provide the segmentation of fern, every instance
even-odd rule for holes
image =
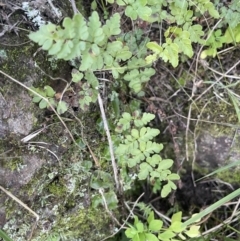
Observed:
[[[146,112],[142,116],[139,111],[135,111],[132,116],[128,113],[123,113],[122,117],[119,121],[116,128],[116,132],[121,133],[121,136],[123,139],[122,143],[117,144],[115,152],[120,164],[123,168],[126,164],[130,168],[137,167],[138,171],[137,175],[140,181],[149,178],[153,184],[155,182],[159,187],[159,182],[167,182],[163,187],[161,191],[161,196],[166,197],[170,193],[172,189],[176,189],[176,186],[173,181],[180,179],[177,174],[171,173],[170,169],[173,165],[173,161],[168,159],[162,160],[159,154],[162,149],[164,145],[151,141],[161,132],[157,129],[145,127],[155,116]],[[126,180],[126,175],[128,175],[124,168],[123,179]],[[130,187],[129,182],[126,186]],[[153,189],[158,190],[157,186]]]

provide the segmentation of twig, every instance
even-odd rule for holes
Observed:
[[[185,137],[186,141],[185,143],[186,157],[187,161],[189,161],[188,146],[188,135],[190,123],[191,117],[192,106],[194,102],[195,105],[196,100],[190,104],[190,107],[188,113],[188,117],[186,127]],[[196,80],[196,75],[198,67],[199,59],[201,54],[202,48],[203,50],[204,45],[202,45],[197,55],[197,57],[195,69],[195,75],[192,82],[193,82],[194,85]],[[211,30],[207,37],[206,41],[208,40],[215,29],[222,20],[223,19],[220,19]],[[194,87],[192,90],[192,94],[190,99],[191,101],[194,96]]]
[[[171,224],[171,219],[165,215],[160,212],[156,209],[154,207],[151,203],[150,205],[151,207],[160,218],[162,218],[162,220],[166,223],[164,224],[169,225],[170,222]],[[167,223],[168,220],[169,223]]]
[[[118,230],[119,231],[117,231],[111,235],[101,240],[102,241],[108,240],[110,238],[115,236],[120,230],[124,228],[125,225],[128,221],[132,215],[133,213],[133,211],[135,207],[141,198],[144,194],[145,193],[142,193],[135,202],[132,209],[131,209],[129,214],[127,218]],[[125,204],[126,206],[126,203]]]
[[[236,66],[240,64],[240,60],[236,63],[230,68],[225,72],[227,73],[220,75],[222,76],[218,78],[214,83],[201,93],[202,94],[198,96],[195,100],[195,102],[200,99],[201,99],[204,94],[205,94],[215,85],[222,79],[226,77],[227,74],[233,70]]]
[[[118,177],[117,166],[115,160],[113,149],[113,146],[110,133],[107,122],[106,117],[103,106],[103,103],[100,94],[98,94],[98,101],[102,117],[103,122],[104,124],[104,128],[106,132],[108,140],[109,145],[110,153],[112,164],[114,175],[115,182],[117,190],[119,190],[119,182]]]
[[[36,220],[36,221],[32,228],[29,239],[30,240],[32,236],[32,234],[36,226],[39,219],[40,218],[38,214],[31,209],[19,199],[11,193],[5,189],[1,186],[0,185],[0,189],[15,201],[28,211],[35,216]]]
[[[57,8],[53,5],[52,0],[48,0],[48,2],[50,6],[53,10],[58,19],[60,19],[61,18],[61,14],[58,12]]]
[[[78,11],[76,5],[75,0],[71,0],[71,4],[73,9],[74,15],[77,14]]]
[[[104,192],[102,188],[100,188],[99,191],[100,195],[101,194],[105,209],[109,215],[110,215],[114,222],[120,226],[121,226],[121,225],[118,220],[114,217],[111,211],[109,210],[106,199],[104,195]]]
[[[22,83],[12,77],[4,72],[0,70],[1,75],[2,74],[14,82],[18,84],[27,90],[31,92],[35,95],[37,95],[37,96],[42,98],[43,100],[47,102],[49,106],[52,110],[57,116],[67,131],[74,143],[76,144],[76,142],[73,136],[68,128],[64,122],[55,109],[51,104],[48,99],[38,93],[32,89],[28,87]]]

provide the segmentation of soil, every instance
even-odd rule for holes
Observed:
[[[68,1],[53,1],[55,9],[50,6],[47,1],[40,0],[36,1],[3,1],[0,5],[0,16],[1,20],[0,31],[0,70],[6,74],[0,76],[0,186],[7,190],[41,217],[35,228],[35,217],[17,201],[1,190],[0,195],[0,226],[15,240],[21,241],[31,237],[33,241],[57,239],[65,240],[100,241],[114,232],[115,223],[103,207],[95,209],[91,205],[91,198],[99,194],[88,186],[93,172],[97,167],[88,147],[82,142],[83,138],[96,153],[101,147],[102,137],[97,129],[96,123],[100,117],[98,106],[81,112],[73,103],[71,110],[63,116],[67,127],[77,141],[78,146],[74,145],[68,132],[62,124],[50,110],[40,110],[38,106],[32,102],[32,98],[28,91],[11,78],[28,87],[42,87],[47,84],[53,87],[57,92],[61,92],[65,87],[66,81],[70,80],[72,67],[70,63],[51,59],[34,44],[30,42],[27,36],[30,31],[35,31],[38,27],[22,8],[22,2],[29,3],[30,7],[38,9],[43,21],[51,21],[55,23],[60,23],[64,17],[72,15],[72,7]],[[137,192],[132,194],[132,199],[144,190],[148,194],[141,199],[147,204],[151,204],[158,210],[164,213],[179,206],[188,215],[197,212],[213,203],[236,189],[239,182],[239,170],[233,168],[230,173],[217,174],[222,181],[211,178],[195,182],[199,178],[229,162],[233,162],[240,159],[239,143],[240,134],[234,107],[221,103],[211,92],[197,101],[197,99],[209,86],[205,84],[199,85],[194,93],[195,103],[192,107],[191,118],[193,119],[188,126],[187,117],[190,109],[193,84],[192,80],[193,76],[192,67],[186,62],[175,70],[159,61],[155,67],[157,73],[146,87],[146,95],[142,100],[142,110],[156,114],[154,127],[160,129],[162,134],[159,141],[165,145],[163,156],[175,160],[175,170],[181,174],[181,180],[177,189],[167,201],[160,199],[158,194],[149,193],[149,184],[139,184],[140,188]],[[200,66],[198,76],[200,80],[213,75]],[[214,226],[216,221],[222,219],[221,209],[212,219],[208,227]],[[84,7],[76,0],[78,9],[82,9],[83,13],[88,12],[89,4]],[[74,102],[73,95],[69,91],[65,97],[70,104]],[[182,78],[185,82],[183,87],[178,82]],[[226,59],[224,64],[227,69],[229,64]],[[30,136],[39,131],[35,138]],[[235,92],[240,94],[239,86]],[[237,56],[233,53],[233,62]],[[80,120],[85,129],[76,120]],[[115,216],[122,216],[116,211]],[[28,136],[28,141],[23,141]],[[186,155],[186,144],[188,148]]]

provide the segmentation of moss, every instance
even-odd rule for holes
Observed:
[[[22,163],[23,165],[23,160],[20,158],[10,158],[12,159],[7,159],[9,160],[5,161],[3,167],[7,169],[10,169],[12,171],[19,170],[17,169],[21,168]]]
[[[59,182],[54,182],[50,184],[49,183],[48,188],[49,192],[55,196],[59,197],[63,197],[66,196],[67,192],[67,190],[65,186]]]
[[[239,168],[233,168],[231,169],[222,171],[222,172],[217,173],[217,178],[219,178],[221,180],[231,184],[235,184],[239,185],[240,181],[240,172]]]
[[[211,132],[215,137],[225,135],[225,134],[229,135],[229,131],[231,131],[232,130],[231,125],[235,125],[239,121],[238,120],[235,108],[222,101],[218,103],[217,103],[213,101],[209,102],[205,107],[205,105],[204,101],[199,101],[201,102],[197,103],[197,107],[193,104],[192,115],[194,117],[198,116],[201,112],[200,120],[206,120],[204,121],[200,121],[197,127],[197,131],[201,132],[202,130],[206,130],[211,131]]]
[[[108,234],[109,230],[109,228],[107,224],[109,223],[109,217],[107,217],[104,210],[98,209],[94,209],[90,208],[88,209],[79,209],[77,212],[68,214],[61,218],[57,221],[55,227],[52,229],[54,230],[70,240],[76,239],[80,239],[83,241],[87,241],[89,240],[94,241],[94,240],[98,241],[106,235]],[[105,229],[105,235],[100,235],[100,230],[103,231],[101,230]]]

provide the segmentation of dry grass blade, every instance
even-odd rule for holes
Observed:
[[[25,89],[31,92],[35,95],[42,98],[43,100],[47,102],[49,106],[59,119],[67,131],[74,143],[76,144],[76,142],[73,136],[68,128],[65,123],[59,115],[55,109],[48,100],[48,99],[43,96],[42,96],[38,93],[25,85],[20,82],[4,72],[0,70],[0,73],[9,79],[21,86]]]
[[[106,132],[108,140],[110,152],[112,164],[114,175],[115,182],[117,190],[119,190],[119,184],[118,175],[117,166],[115,160],[113,148],[113,146],[110,133],[108,126],[106,117],[105,112],[103,107],[103,103],[100,94],[98,94],[98,101],[102,117],[104,125],[104,128]]]
[[[39,219],[39,215],[36,213],[25,204],[19,199],[16,197],[11,193],[5,189],[1,186],[0,185],[0,189],[15,201],[23,207],[33,215],[36,219],[36,221],[34,225],[33,226],[32,230],[30,234],[29,240],[30,240],[33,232]]]

